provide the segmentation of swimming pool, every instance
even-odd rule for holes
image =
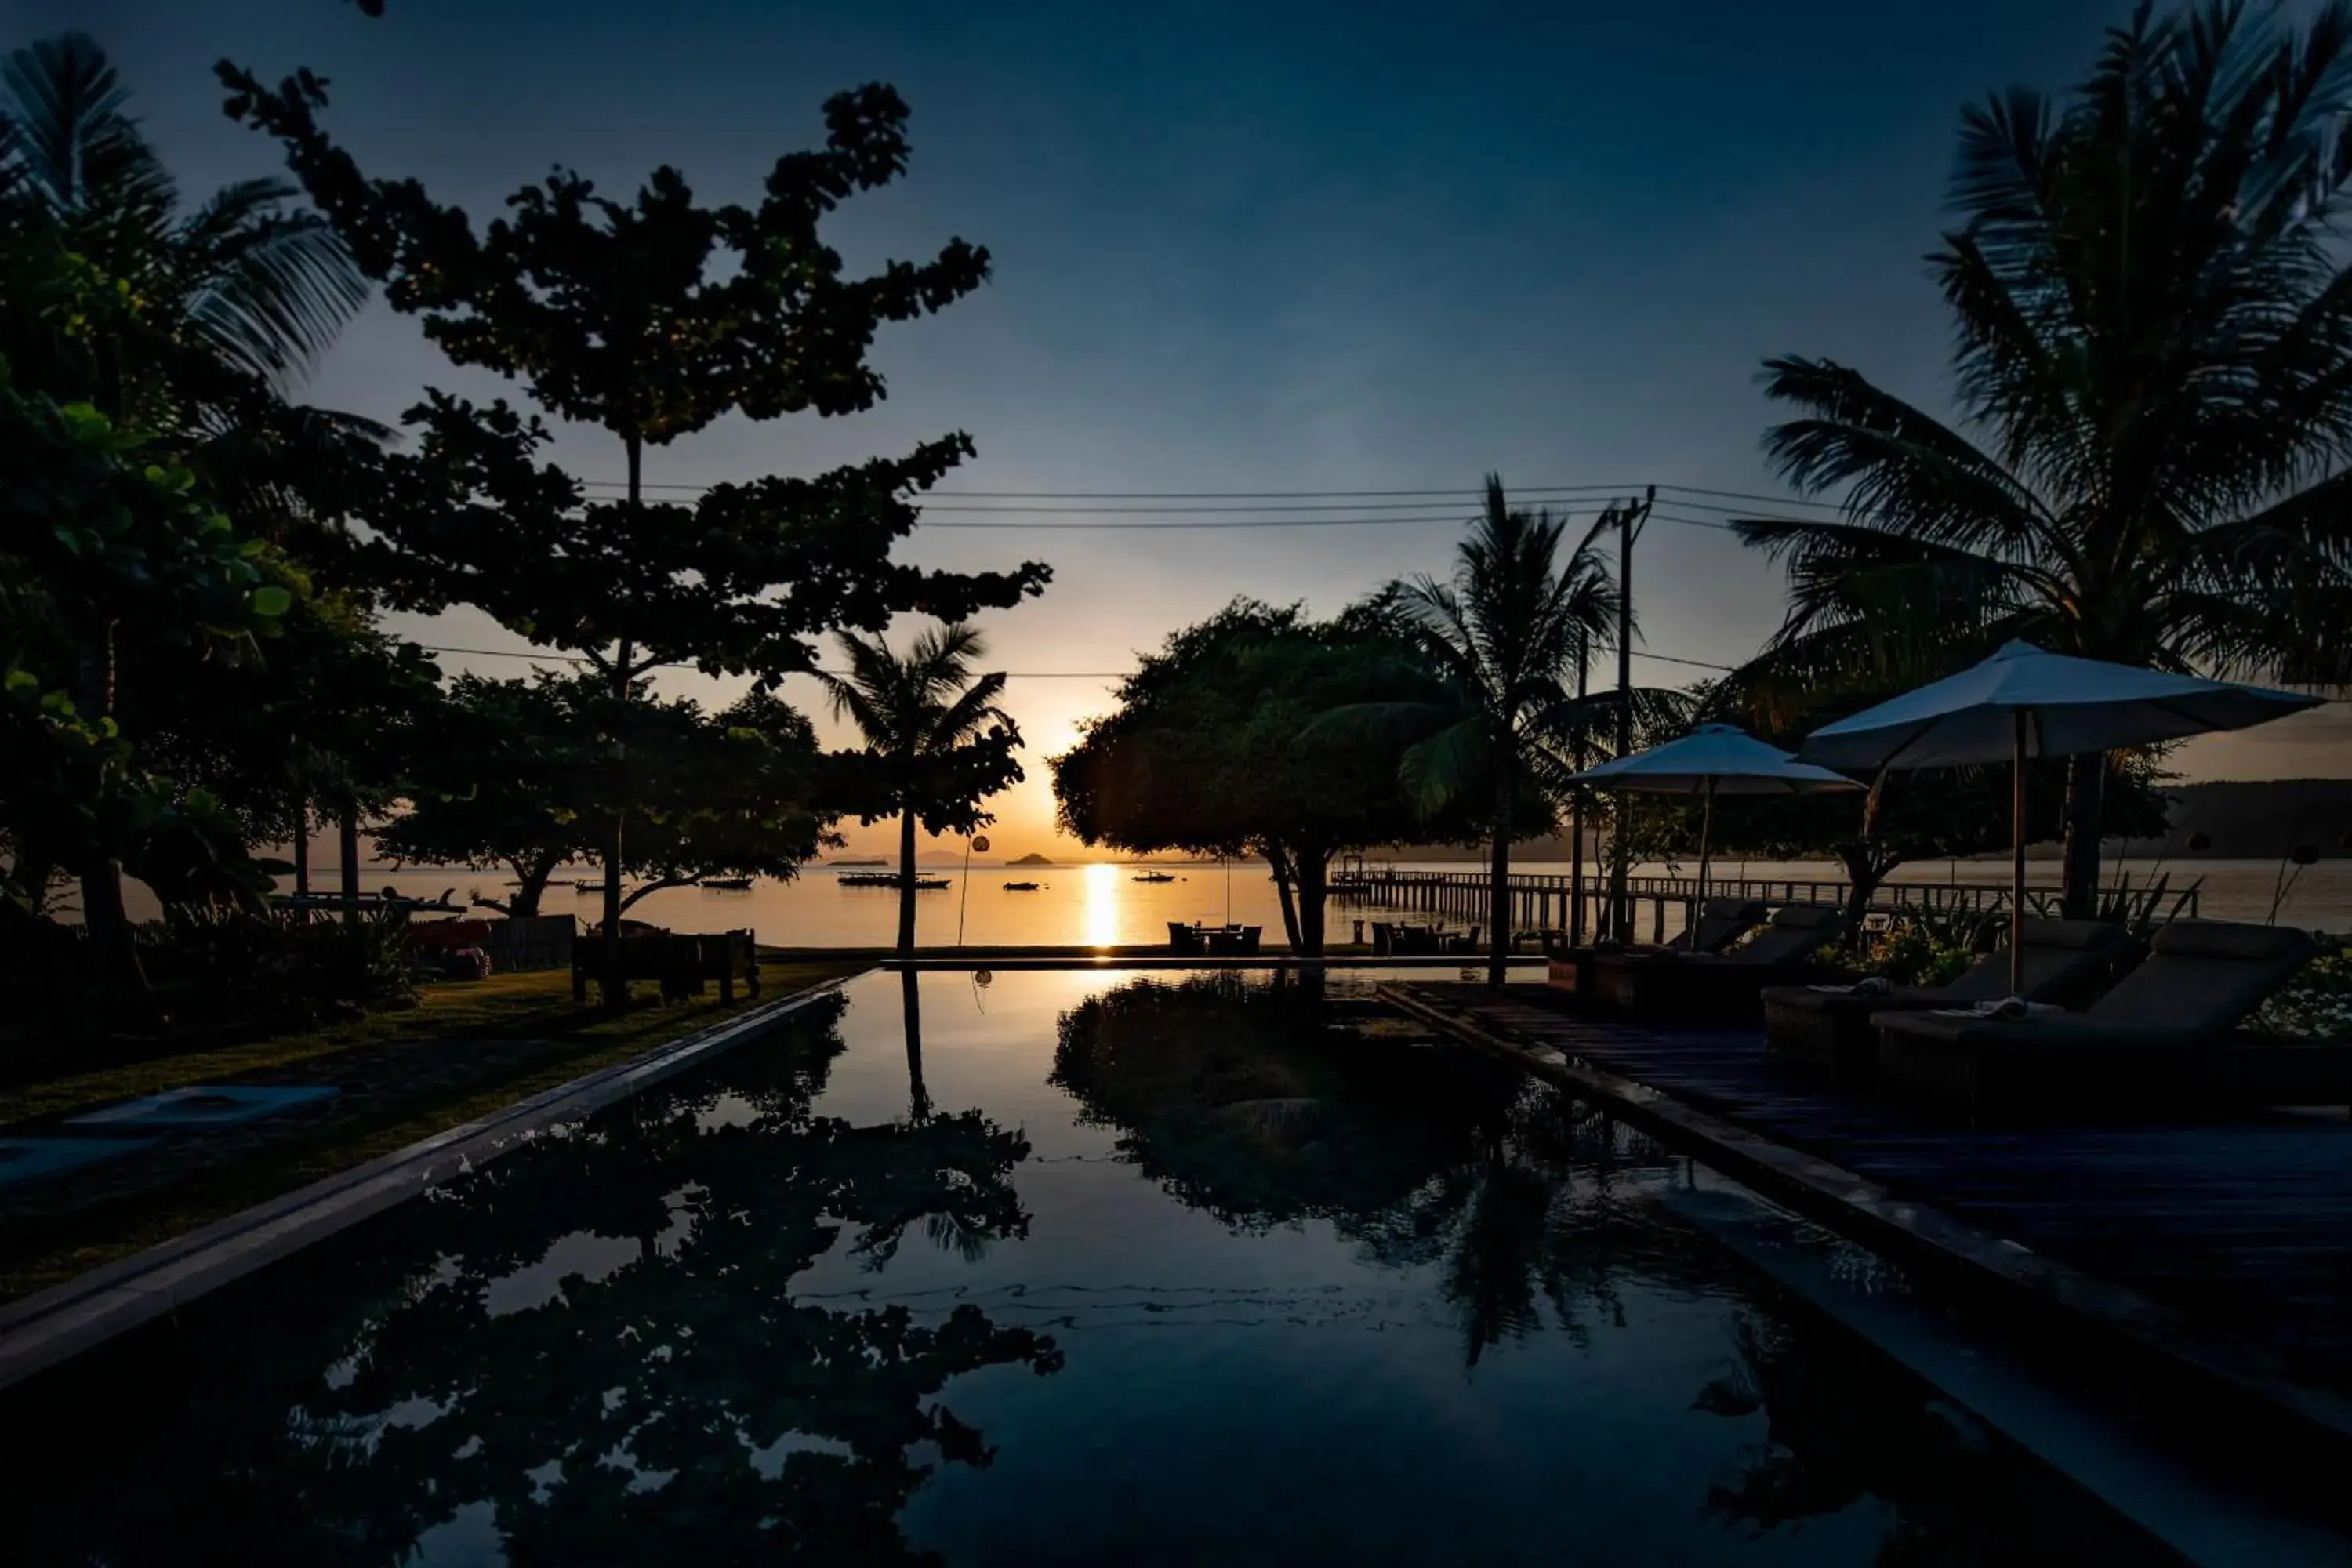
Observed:
[[[1686,1164],[1591,1111],[1379,1018],[1340,981],[1319,997],[1265,976],[868,974],[722,1058],[341,1236],[0,1399],[13,1447],[12,1561],[98,1563],[1658,1563],[1701,1564],[2168,1561],[2137,1532],[1942,1405],[1931,1391],[1762,1277],[1677,1209]]]

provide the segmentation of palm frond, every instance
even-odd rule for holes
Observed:
[[[176,196],[173,182],[127,112],[128,93],[101,48],[86,33],[71,32],[14,50],[0,66],[0,84],[5,84],[5,155],[18,184],[62,223],[115,208],[119,221],[142,221],[169,214]]]
[[[969,740],[992,725],[1013,728],[1014,723],[999,704],[1008,681],[1003,672],[992,672],[981,676],[927,725],[927,740],[931,746],[944,749]]]
[[[1445,811],[1458,800],[1486,788],[1494,754],[1488,727],[1480,716],[1463,719],[1404,751],[1400,762],[1400,781],[1419,810],[1433,817]]]
[[[2053,537],[2050,516],[2034,495],[1990,456],[1937,420],[1867,382],[1859,373],[1831,362],[1790,357],[1767,362],[1766,395],[1806,408],[1813,416],[1780,425],[1768,431],[1763,444],[1785,479],[1805,494],[1839,490],[1848,518],[1920,542],[1966,549],[2024,552]]]
[[[285,209],[292,187],[266,179],[226,187],[195,213],[180,232],[175,250],[188,320],[225,360],[256,374],[280,380],[310,367],[365,301],[368,285],[341,237],[316,214]]]

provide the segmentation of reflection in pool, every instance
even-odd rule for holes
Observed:
[[[2140,1542],[2043,1473],[1937,1419],[1930,1393],[1798,1307],[1657,1202],[1678,1163],[1580,1107],[1410,1038],[1349,994],[1224,976],[1162,983],[1094,973],[1005,973],[989,988],[944,973],[866,976],[760,1043],[356,1231],[0,1401],[5,1430],[47,1435],[12,1461],[14,1561],[131,1563],[234,1561],[372,1563],[1535,1562],[1891,1563],[2139,1559]]]

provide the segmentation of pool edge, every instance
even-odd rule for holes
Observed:
[[[1978,1227],[1928,1204],[1903,1199],[1867,1177],[1701,1110],[1677,1096],[1563,1053],[1538,1054],[1405,990],[1383,984],[1375,992],[1381,1000],[1448,1035],[1581,1098],[1606,1102],[1627,1121],[1666,1142],[1686,1146],[1721,1173],[1850,1237],[1960,1283],[1982,1287],[2053,1324],[2091,1334],[2306,1434],[2342,1458],[2352,1458],[2352,1406],[2285,1376],[2263,1346],[2190,1325],[2181,1313],[2145,1295]]]
[[[596,1070],[352,1168],[297,1188],[0,1308],[0,1391],[15,1384],[517,1148],[550,1127],[578,1120],[688,1068],[856,979],[871,969],[814,984],[703,1029],[663,1042],[627,1060]]]

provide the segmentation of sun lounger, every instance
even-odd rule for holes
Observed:
[[[1882,1093],[1976,1116],[2037,1110],[2352,1102],[2352,1047],[2272,1041],[2232,1032],[2319,950],[2308,933],[2294,929],[2224,922],[2175,921],[2158,931],[2148,958],[2085,1012],[2036,1011],[2024,1018],[2001,1018],[1955,1009],[1873,1015],[1879,1037],[1878,1072]]]
[[[1592,995],[1593,963],[1597,955],[1654,954],[1666,952],[1717,952],[1763,922],[1768,911],[1761,901],[1731,898],[1710,899],[1702,903],[1697,922],[1664,947],[1621,947],[1612,945],[1548,949],[1549,984],[1571,994]]]
[[[1595,956],[1591,990],[1601,1002],[1633,1015],[1663,1016],[1753,1016],[1759,1008],[1761,990],[1768,985],[1835,981],[1850,975],[1815,962],[1815,954],[1839,938],[1846,927],[1842,910],[1826,906],[1794,904],[1776,909],[1764,927],[1742,944],[1721,953],[1641,952]]]
[[[1880,984],[1772,986],[1762,991],[1767,1048],[1783,1060],[1832,1074],[1841,1083],[1862,1088],[1875,1082],[1878,1042],[1873,1014],[1953,1007],[2000,1000],[2011,992],[2011,959],[2005,945],[1942,987],[1888,987]],[[2133,954],[2135,944],[2121,925],[2095,921],[2031,920],[2024,923],[2023,994],[2029,1001],[2070,1006],[2084,1005],[2105,989]]]

